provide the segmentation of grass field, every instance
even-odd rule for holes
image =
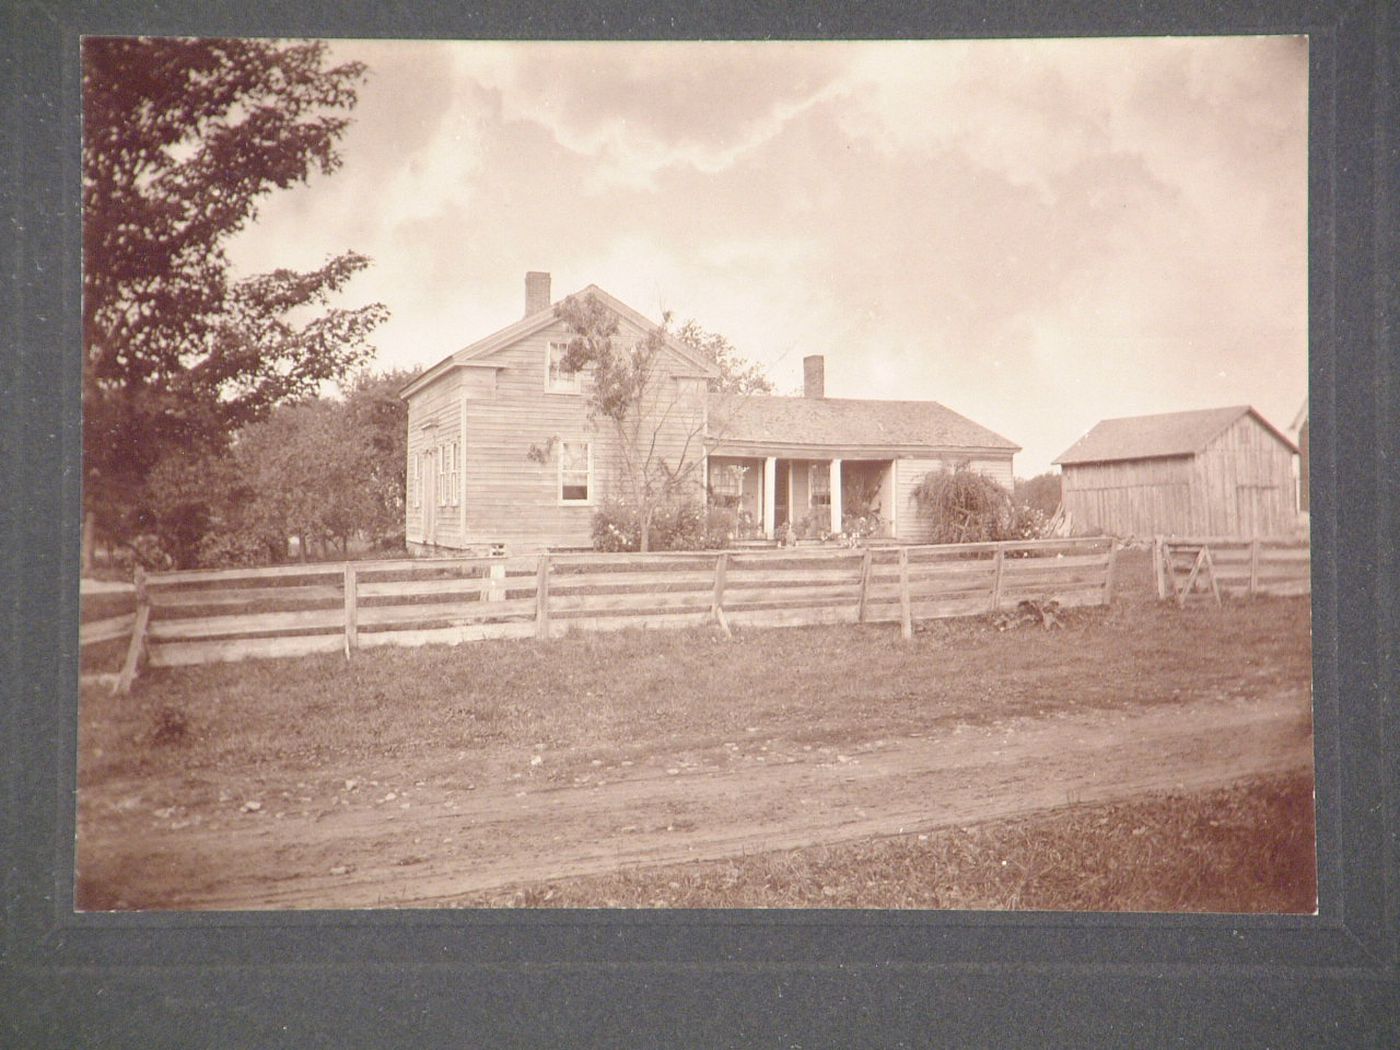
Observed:
[[[179,891],[145,884],[162,865],[177,872],[182,828],[239,836],[259,814],[324,838],[327,817],[371,802],[354,785],[372,785],[392,799],[432,795],[435,804],[497,791],[504,807],[526,792],[587,791],[647,774],[734,776],[763,763],[831,760],[900,741],[934,740],[963,729],[1061,718],[1110,719],[1158,709],[1247,703],[1309,686],[1308,600],[1272,599],[1178,608],[1150,600],[1151,579],[1142,552],[1128,552],[1113,608],[1070,611],[1060,629],[997,630],[988,617],[930,622],[908,643],[890,626],[740,630],[731,641],[712,629],[575,636],[552,642],[504,641],[287,661],[261,661],[149,672],[129,698],[85,688],[81,713],[79,888],[89,907],[181,905]],[[1174,794],[985,826],[668,867],[574,880],[522,884],[456,899],[460,903],[987,907],[1299,910],[1312,893],[1312,832],[1309,772],[1205,793]],[[217,859],[191,852],[190,873]],[[1261,877],[1254,859],[1262,855],[1276,878]]]
[[[738,857],[723,861],[627,870],[610,875],[540,882],[467,897],[456,903],[471,906],[750,908],[754,907],[1021,910],[1311,913],[1316,905],[1312,776],[1294,774],[1246,780],[1226,788],[1189,794],[1163,793],[1121,803],[1077,806],[1030,817],[860,842]]]

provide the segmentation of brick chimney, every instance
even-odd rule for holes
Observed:
[[[525,316],[527,317],[546,309],[551,305],[551,275],[547,272],[530,271],[525,274]]]
[[[804,396],[810,398],[824,398],[824,357],[820,355],[811,355],[803,358],[804,380]]]

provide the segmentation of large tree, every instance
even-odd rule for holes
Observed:
[[[566,372],[589,370],[592,379],[589,400],[590,416],[609,425],[615,438],[625,506],[637,517],[641,550],[648,551],[652,520],[659,509],[685,497],[689,488],[696,487],[705,454],[706,418],[702,386],[699,400],[677,388],[663,364],[669,332],[669,318],[630,344],[621,333],[618,316],[594,296],[570,297],[555,309],[573,334],[560,365]]]
[[[361,372],[345,387],[345,406],[354,437],[366,454],[366,473],[361,483],[370,497],[369,512],[359,528],[372,539],[402,541],[406,495],[407,430],[407,406],[398,391],[418,374],[410,370],[393,370],[382,373]]]
[[[617,316],[595,296],[569,297],[555,311],[573,333],[561,365],[566,371],[590,370],[589,412],[594,420],[607,423],[615,439],[622,490],[619,501],[633,522],[641,551],[649,551],[653,523],[661,512],[681,520],[700,493],[700,479],[707,450],[723,433],[726,423],[715,406],[701,404],[705,387],[687,390],[675,384],[663,361],[671,335],[670,316],[630,344],[622,334]],[[724,336],[708,332],[692,319],[674,336],[715,365],[717,375],[707,384],[711,391],[741,396],[773,391],[761,368],[744,360]]]
[[[236,429],[265,417],[275,403],[311,395],[323,382],[344,377],[373,352],[365,337],[388,314],[379,303],[351,310],[330,308],[331,297],[370,260],[350,251],[309,273],[281,270],[239,281],[232,277],[225,246],[257,215],[258,202],[267,193],[334,171],[341,163],[336,149],[366,70],[360,62],[328,67],[325,44],[211,39],[88,38],[83,44],[84,396],[85,505],[109,535],[122,539],[148,524],[146,482],[155,465],[171,455],[218,455]]]

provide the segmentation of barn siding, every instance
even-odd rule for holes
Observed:
[[[1156,534],[1249,536],[1290,534],[1296,524],[1291,450],[1252,415],[1244,415],[1197,455],[1066,465],[1061,468],[1064,505],[1076,524],[1123,536],[1144,536]]]
[[[1297,517],[1294,504],[1293,452],[1252,416],[1245,415],[1209,444],[1196,458],[1194,474],[1204,513],[1200,531],[1209,535],[1249,536],[1288,534],[1295,526]]]
[[[1062,500],[1075,525],[1099,528],[1117,535],[1187,534],[1199,532],[1202,526],[1192,491],[1192,466],[1190,458],[1182,456],[1103,463],[1066,465],[1062,469]]]

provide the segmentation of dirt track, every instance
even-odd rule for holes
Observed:
[[[563,786],[515,780],[452,793],[424,782],[391,791],[386,785],[355,784],[334,804],[303,816],[270,805],[246,812],[230,799],[214,814],[151,815],[111,794],[80,806],[80,873],[110,889],[101,907],[230,909],[449,905],[467,895],[520,882],[814,845],[1005,818],[1076,803],[1122,799],[1149,791],[1208,788],[1256,775],[1312,767],[1310,697],[1304,689],[1253,699],[1208,700],[1122,712],[1101,710],[954,728],[925,736],[882,740],[847,752],[831,747],[802,748],[752,737],[725,743],[721,763],[681,759],[603,770],[592,784]]]

